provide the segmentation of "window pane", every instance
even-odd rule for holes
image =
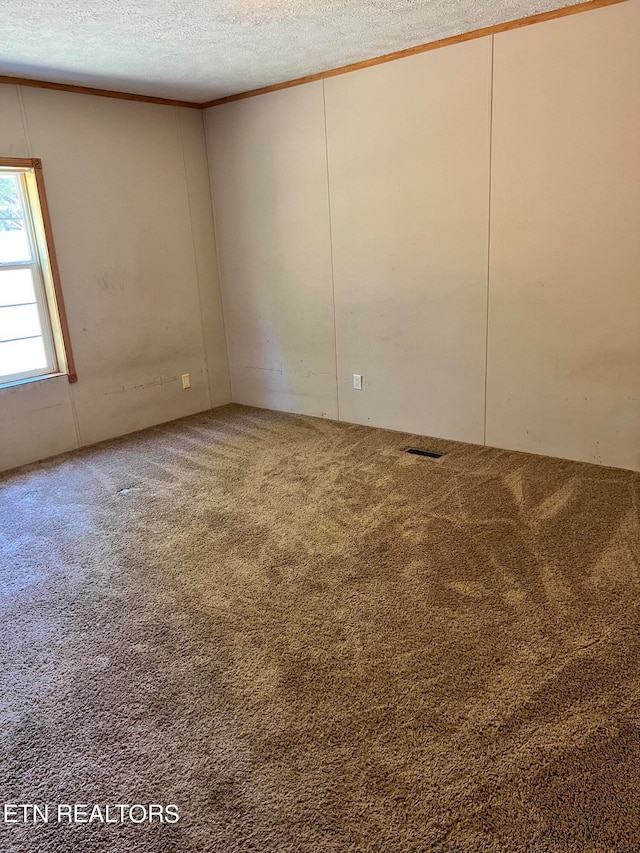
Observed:
[[[0,343],[0,376],[8,376],[33,371],[41,370],[45,373],[48,368],[44,345],[42,338],[38,338],[6,343]]]
[[[26,262],[31,260],[31,254],[19,187],[19,176],[10,174],[0,174],[0,263],[9,263]]]
[[[0,269],[0,306],[15,305],[35,302],[36,298],[34,289],[32,273],[30,269]]]
[[[42,331],[37,307],[35,304],[25,306],[0,308],[0,343],[20,338],[41,337]]]

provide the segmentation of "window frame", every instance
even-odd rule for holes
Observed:
[[[12,158],[0,157],[0,168],[14,170],[18,177],[25,213],[28,218],[28,237],[32,251],[32,259],[28,262],[2,265],[4,269],[15,268],[31,268],[34,274],[33,279],[44,344],[49,364],[56,368],[45,373],[39,371],[27,371],[7,377],[0,377],[0,389],[28,382],[66,375],[70,383],[76,382],[77,378],[63,296],[43,175],[42,162],[39,158]],[[35,187],[29,187],[29,171],[33,176]],[[42,317],[46,309],[47,315]]]

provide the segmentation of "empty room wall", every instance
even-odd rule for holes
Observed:
[[[481,39],[325,80],[340,414],[343,420],[479,443],[483,442],[488,238],[491,39]],[[363,392],[353,390],[353,374],[363,374]]]
[[[490,41],[486,39],[351,74],[208,110],[208,142],[234,401],[479,442],[483,439],[484,377],[488,236]],[[363,374],[364,392],[353,391],[353,373]]]
[[[234,400],[247,404],[337,419],[335,340],[323,95],[323,84],[319,82],[255,99],[247,109],[246,102],[236,102],[208,114],[210,163],[221,274],[227,285],[223,297],[226,324],[232,333],[228,336],[231,383]]]
[[[333,417],[330,385],[283,378],[318,370],[335,370],[336,412],[344,420],[640,470],[640,192],[640,128],[640,0],[508,32],[298,87],[208,109],[207,135],[234,401]],[[352,373],[363,373],[363,391],[352,390]]]
[[[4,85],[0,87],[0,156],[41,158],[78,378],[76,385],[61,377],[0,389],[0,470],[229,402],[228,370],[218,280],[202,114],[196,110]],[[181,374],[191,374],[192,389],[182,391]]]
[[[640,469],[640,2],[634,0],[617,6],[495,36],[494,66],[491,273],[488,365],[487,444]]]

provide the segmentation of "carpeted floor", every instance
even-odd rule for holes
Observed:
[[[640,848],[640,475],[309,418],[230,406],[0,476],[1,730],[0,803],[178,804],[178,824],[0,824],[2,852],[219,853],[636,853]],[[447,452],[439,461],[407,455],[401,451],[411,443]]]

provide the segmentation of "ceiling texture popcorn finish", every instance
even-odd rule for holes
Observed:
[[[306,0],[137,0],[123,4],[122,0],[19,0],[4,0],[0,7],[0,74],[158,97],[201,102],[272,85],[488,27],[561,8],[580,5],[580,0],[499,0]]]

